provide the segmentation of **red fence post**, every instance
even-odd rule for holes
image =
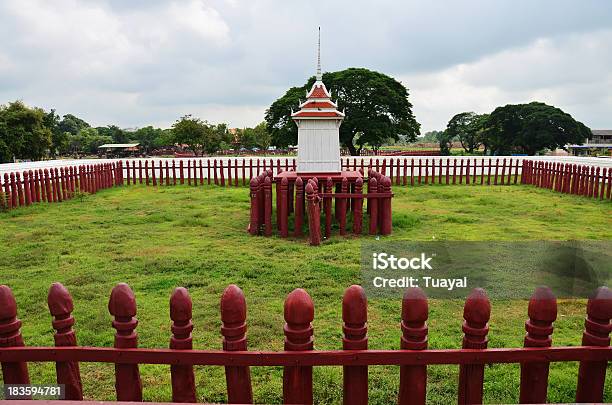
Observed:
[[[13,294],[10,288],[5,285],[0,285],[0,347],[20,347],[25,346],[23,338],[20,330],[22,323],[17,317],[17,305]],[[30,384],[27,363],[23,362],[2,362],[3,384]]]
[[[23,175],[24,190],[25,200],[25,204],[26,206],[30,206],[32,202],[30,184],[29,172],[24,170]]]
[[[10,209],[13,207],[12,200],[12,195],[10,187],[10,182],[8,173],[4,173],[4,196],[8,209]]]
[[[126,165],[127,181],[127,185],[129,185],[131,184],[130,180],[131,180],[130,168],[130,164],[129,160],[126,160]]]
[[[259,231],[259,225],[260,221],[259,217],[258,196],[258,192],[259,184],[258,179],[254,177],[250,181],[250,222],[248,231],[252,235],[258,235]]]
[[[379,207],[382,213],[381,218],[381,222],[380,226],[382,235],[388,235],[392,233],[392,220],[391,195],[381,198],[381,203]],[[391,194],[391,182],[389,177],[383,177],[379,186],[380,189],[382,185],[382,189],[381,192],[387,194]]]
[[[428,342],[427,337],[428,331],[428,327],[426,322],[428,318],[428,305],[427,298],[423,291],[417,287],[411,287],[405,291],[402,301],[402,319],[401,323],[402,335],[399,347],[403,350],[423,350],[427,349]],[[427,370],[427,365],[418,365],[414,366],[400,366],[400,383],[398,405],[418,404],[426,404],[426,398]]]
[[[295,212],[294,223],[294,236],[299,237],[303,235],[303,231],[304,209],[304,190],[303,181],[301,177],[297,177],[295,183],[296,195],[295,202],[294,200],[295,205],[294,212]]]
[[[582,346],[596,346],[605,347],[610,345],[610,333],[612,330],[612,324],[609,323],[612,316],[612,291],[605,287],[599,287],[591,298],[589,298],[587,306],[587,316],[585,322],[585,329],[583,333],[582,342]],[[578,377],[578,382],[576,396],[576,402],[586,403],[589,402],[603,402],[604,385],[608,362],[605,360],[601,361],[584,361],[580,362]]]
[[[72,328],[75,322],[75,318],[71,314],[74,308],[72,298],[67,289],[61,283],[53,283],[50,287],[47,300],[50,313],[53,317],[52,322],[52,327],[56,331],[54,335],[55,346],[61,347],[68,346],[77,346],[77,340],[75,331]],[[56,362],[56,366],[57,384],[61,384],[65,385],[65,400],[83,400],[81,376],[80,377],[79,362],[73,362]]]
[[[138,323],[135,317],[136,313],[136,303],[134,294],[128,285],[124,283],[120,283],[113,288],[109,301],[108,307],[110,314],[114,316],[112,324],[116,331],[114,342],[114,348],[137,348],[137,333],[135,329]],[[136,364],[125,364],[117,363],[115,366],[115,384],[118,401],[142,401],[142,387],[138,365]]]
[[[264,236],[272,236],[272,185],[270,177],[266,175],[264,182]]]
[[[177,184],[176,167],[176,162],[173,158],[172,163],[172,184],[175,185]]]
[[[192,337],[191,333],[193,329],[192,316],[192,301],[187,289],[178,286],[173,292],[170,298],[170,317],[172,321],[171,329],[172,333],[169,348],[176,350],[192,350]],[[171,365],[172,402],[192,403],[196,402],[196,395],[194,371],[192,365],[173,365]]]
[[[215,185],[219,185],[217,173],[217,168],[218,168],[217,164],[217,160],[215,158],[213,164],[213,169],[214,183]]]
[[[367,327],[367,298],[364,290],[361,286],[355,285],[351,285],[344,293],[342,304],[343,334],[343,350],[367,350],[368,346]],[[343,366],[343,403],[346,405],[366,405],[368,402],[368,366]]]
[[[67,189],[66,172],[64,168],[60,168],[60,174],[59,178],[60,184],[60,191],[62,196],[62,200],[67,200]]]
[[[16,177],[16,183],[17,191],[19,206],[24,206],[25,204],[24,199],[24,195],[22,183],[20,174],[21,173],[17,172],[15,173]]]
[[[527,333],[524,339],[524,347],[550,347],[552,343],[553,323],[556,319],[557,315],[557,304],[556,299],[551,290],[547,287],[537,287],[529,302],[528,311],[529,318],[525,323],[525,328]],[[521,363],[520,403],[545,403],[547,398],[547,394],[549,367],[549,362]]]
[[[314,304],[311,298],[305,290],[301,289],[294,289],[287,297],[284,304],[284,318],[286,322],[284,328],[285,340],[284,349],[287,351],[300,351],[313,350],[313,331],[312,322],[314,318]],[[312,366],[285,366],[283,374],[283,398],[285,404],[313,404],[312,385]],[[313,192],[312,185],[309,183],[306,187],[308,195]]]
[[[376,178],[373,176],[373,172],[371,170],[368,182],[368,203],[367,201],[369,212],[369,234],[374,236],[377,232],[378,224],[378,208],[379,202],[377,194],[378,192],[378,186]]]
[[[331,236],[332,211],[333,197],[329,195],[323,198],[323,207],[325,215],[325,238],[329,239]],[[323,188],[325,193],[331,194],[333,189],[333,182],[331,177],[327,177],[325,184],[322,188]],[[335,202],[338,204],[338,201]]]
[[[230,158],[229,157],[227,163],[228,173],[228,186],[231,187],[232,185],[232,159]]]
[[[358,194],[362,196],[354,198],[353,211],[353,234],[357,235],[361,234],[362,230],[363,212],[363,178],[359,177],[355,182],[355,194]]]
[[[338,211],[339,219],[338,217],[339,223],[339,229],[340,235],[346,235],[347,202],[347,198],[342,197],[340,198],[336,197],[336,206],[339,207]],[[343,176],[342,179],[340,190],[341,193],[348,193],[348,179]]]
[[[306,186],[307,207],[309,226],[309,239],[310,245],[317,246],[320,244],[321,237],[320,222],[320,217],[319,198],[314,188],[313,184],[310,180]]]
[[[148,162],[150,161],[146,160],[145,163],[144,168],[145,172],[146,184],[148,187],[150,183],[149,171]]]
[[[44,178],[45,188],[46,200],[48,203],[53,202],[54,198],[51,190],[51,186],[49,177],[49,173],[48,169],[44,169]]]
[[[225,185],[225,178],[223,158],[219,160],[220,176],[220,184],[223,188]]]
[[[54,194],[56,203],[57,202],[59,202],[63,201],[60,187],[61,187],[59,176],[59,170],[55,167],[53,170],[52,168],[53,178]]]
[[[247,340],[246,336],[247,326],[246,321],[247,313],[246,302],[243,291],[235,285],[229,285],[224,291],[222,295],[220,305],[221,319],[222,321],[221,332],[223,336],[223,351],[247,351]],[[226,366],[225,370],[228,400],[228,403],[233,403],[248,404],[252,403],[252,391],[250,371],[249,367],[241,366]]]
[[[282,180],[280,182],[280,197],[277,201],[281,204],[276,208],[280,213],[280,235],[284,238],[288,236],[288,181],[287,177],[282,177]],[[280,160],[276,161],[280,163]]]
[[[465,304],[463,318],[464,316],[463,330],[464,334],[462,348],[467,349],[486,349],[488,342],[487,335],[489,327],[488,322],[490,317],[491,307],[489,300],[484,290],[478,288],[474,288],[468,297]],[[471,404],[482,403],[484,371],[484,364],[461,364],[459,374],[459,387],[458,400],[459,404]]]

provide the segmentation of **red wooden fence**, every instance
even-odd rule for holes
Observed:
[[[271,180],[283,171],[295,170],[297,161],[293,158],[267,159],[252,158],[205,159],[158,160],[137,160],[46,169],[28,170],[23,172],[5,173],[0,182],[0,208],[14,208],[40,202],[58,202],[72,198],[76,192],[94,193],[100,189],[120,185],[138,185],[166,186],[180,184],[194,185],[213,184],[221,186],[244,186],[259,173],[271,171]],[[559,192],[611,200],[612,169],[567,163],[501,158],[425,158],[341,158],[342,170],[360,170],[365,174],[372,170],[390,179],[391,185],[400,186],[426,184],[504,185],[519,184],[530,184]]]
[[[193,350],[192,345],[192,301],[186,289],[177,287],[170,298],[170,349],[151,349],[137,348],[136,300],[130,286],[121,282],[111,292],[108,307],[116,333],[113,348],[78,347],[72,312],[74,307],[72,297],[60,283],[53,283],[48,298],[56,347],[26,347],[20,330],[21,322],[17,317],[17,304],[9,287],[0,285],[0,358],[4,384],[29,384],[28,362],[56,362],[57,384],[66,384],[66,400],[83,400],[83,394],[79,362],[103,362],[115,364],[115,384],[117,399],[123,401],[141,401],[143,393],[138,364],[165,364],[170,366],[172,400],[176,402],[193,402],[197,398],[193,365],[225,366],[228,402],[253,403],[250,366],[283,366],[283,403],[313,403],[313,366],[343,366],[344,404],[368,404],[368,366],[393,365],[400,367],[399,404],[425,404],[427,397],[427,368],[432,365],[445,364],[460,365],[458,399],[459,404],[482,403],[486,363],[521,363],[520,402],[545,403],[547,398],[549,362],[579,361],[576,402],[602,402],[607,365],[612,358],[610,339],[612,311],[612,291],[601,286],[588,301],[582,346],[552,347],[553,324],[557,316],[557,301],[549,287],[538,287],[529,301],[523,348],[487,348],[491,305],[483,289],[474,289],[466,300],[463,313],[463,341],[461,349],[427,349],[428,301],[423,291],[417,288],[407,289],[402,300],[401,324],[398,328],[399,350],[368,350],[367,321],[367,298],[362,287],[354,285],[347,289],[342,300],[342,350],[320,351],[314,348],[314,302],[304,289],[296,289],[287,296],[284,306],[284,324],[285,343],[283,352],[248,351],[246,302],[243,292],[232,284],[223,292],[220,303],[222,350]]]

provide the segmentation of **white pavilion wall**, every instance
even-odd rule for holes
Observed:
[[[301,120],[298,127],[298,145],[297,168],[297,172],[341,172],[340,162],[339,120]]]

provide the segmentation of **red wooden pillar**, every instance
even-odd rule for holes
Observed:
[[[491,174],[492,164],[492,160],[493,159],[489,158],[488,163],[487,180],[487,185],[490,185],[491,183]]]
[[[403,350],[423,350],[427,349],[428,342],[427,337],[428,331],[428,327],[426,322],[428,318],[428,305],[427,298],[423,291],[417,287],[412,287],[407,289],[403,296],[402,305],[402,319],[401,323],[402,335],[399,347]],[[400,366],[400,383],[398,405],[426,404],[427,369],[427,365],[415,365],[413,366]]]
[[[417,184],[419,184],[420,186],[422,179],[422,162],[420,158],[418,161],[418,179]]]
[[[60,182],[59,175],[59,171],[56,167],[53,170],[52,168],[53,176],[54,194],[56,203],[57,202],[59,202],[63,201],[60,186],[61,188]]]
[[[259,231],[259,225],[260,221],[259,217],[258,198],[258,193],[259,183],[257,178],[251,178],[250,183],[250,203],[251,201],[250,210],[250,222],[248,231],[252,235],[258,235]]]
[[[56,331],[54,335],[55,346],[61,347],[70,346],[77,346],[77,340],[75,331],[72,328],[75,322],[75,318],[71,315],[74,308],[72,298],[67,289],[61,283],[53,283],[49,290],[47,302],[52,319],[52,327]],[[83,400],[81,377],[78,362],[70,361],[72,362],[56,362],[56,368],[57,384],[61,384],[65,385],[65,400]]]
[[[466,184],[470,185],[470,159],[468,158],[466,162]]]
[[[323,207],[325,214],[325,238],[329,239],[331,235],[332,211],[332,204],[333,198],[329,195],[323,198]],[[327,177],[326,182],[324,186],[324,193],[331,194],[333,189],[333,182],[331,177]],[[336,205],[338,202],[336,200]]]
[[[463,330],[464,334],[462,348],[467,349],[486,349],[488,343],[487,334],[491,308],[489,300],[484,290],[477,288],[471,292],[466,301],[464,308],[464,316]],[[482,402],[484,371],[484,364],[460,364],[459,383],[458,404],[478,404]]]
[[[379,208],[382,213],[380,226],[382,235],[387,235],[391,234],[392,230],[392,222],[391,193],[391,180],[387,177],[383,177],[379,186],[382,186],[382,193],[389,194],[381,199],[381,203]]]
[[[442,185],[443,169],[443,162],[441,158],[438,161],[438,184]]]
[[[6,203],[7,208],[10,209],[13,207],[13,203],[11,190],[9,177],[8,173],[4,173],[4,196]]]
[[[229,157],[227,162],[228,174],[228,186],[231,187],[232,185],[232,159],[230,158]]]
[[[224,167],[224,163],[223,159],[221,159],[219,160],[220,178],[220,184],[223,188],[225,185],[225,176]]]
[[[294,221],[294,236],[299,237],[303,235],[304,206],[304,188],[303,181],[301,177],[297,177],[295,183],[296,194],[294,212],[295,212]]]
[[[485,172],[485,168],[484,161],[485,161],[484,156],[481,160],[480,180],[480,185],[483,185],[484,183]]]
[[[67,194],[66,185],[67,187],[66,180],[66,173],[64,167],[60,168],[60,174],[59,178],[60,184],[60,191],[62,196],[62,200],[67,200]]]
[[[234,186],[237,187],[238,187],[239,175],[239,162],[237,157],[234,162]],[[244,158],[243,161],[244,163]]]
[[[72,166],[69,168],[70,176],[70,183],[69,181],[70,187],[70,191],[73,196],[77,189],[76,180],[77,171],[76,167]]]
[[[612,327],[610,320],[612,317],[612,291],[605,287],[599,287],[591,298],[589,298],[587,306],[587,316],[585,322],[585,329],[583,333],[582,342],[582,346],[594,346],[605,347],[610,346],[610,334]],[[578,382],[576,396],[576,402],[585,403],[596,403],[603,402],[603,397],[606,371],[608,363],[605,359],[601,361],[584,361],[580,362],[578,377]]]
[[[218,177],[217,172],[218,168],[217,164],[217,160],[215,158],[213,164],[213,169],[214,183],[215,185],[219,185]]]
[[[20,173],[16,171],[15,176],[16,174],[16,183],[17,191],[19,206],[23,206],[25,205],[24,192]]]
[[[377,195],[378,193],[378,182],[374,176],[370,176],[368,183],[368,198],[369,220],[369,234],[374,236],[377,232],[378,224],[378,210],[379,200]]]
[[[33,199],[38,203],[42,201],[41,196],[41,185],[42,181],[40,174],[40,169],[38,170],[30,171],[30,177],[33,178],[34,182],[34,188],[33,193],[34,191]],[[0,190],[1,192],[1,187]]]
[[[501,185],[503,185],[507,182],[505,181],[506,171],[506,158],[504,158],[502,162],[501,180]]]
[[[211,183],[211,163],[210,158],[207,158],[207,182],[209,186]]]
[[[165,185],[168,186],[170,185],[170,170],[169,163],[166,159],[165,164],[165,175],[166,173],[165,180]]]
[[[46,201],[49,203],[53,202],[53,195],[51,190],[51,186],[49,177],[49,173],[48,169],[44,169],[44,181],[45,187]]]
[[[282,180],[280,182],[280,199],[278,200],[281,206],[277,206],[277,209],[280,213],[280,234],[282,238],[288,237],[288,218],[289,214],[288,205],[288,181],[287,177],[282,177]],[[276,161],[280,163],[280,160]]]
[[[24,170],[23,175],[23,176],[25,203],[26,206],[30,206],[32,202],[30,185],[30,181],[29,172]]]
[[[131,183],[130,164],[129,160],[126,160],[126,165],[127,181],[127,185],[130,185]]]
[[[112,289],[108,306],[109,312],[115,318],[112,324],[116,331],[114,342],[114,347],[124,349],[137,348],[137,332],[135,331],[138,321],[135,317],[137,311],[135,298],[134,294],[128,285],[124,283],[120,283]],[[118,401],[142,401],[142,387],[138,365],[136,364],[127,364],[115,363],[115,384]]]
[[[143,160],[139,160],[138,163],[138,178],[139,184],[142,184],[143,182],[143,173],[142,168],[143,170],[142,161]]]
[[[148,187],[150,184],[149,170],[148,163],[149,161],[147,160],[146,159],[144,167],[146,181],[145,183]]]
[[[600,167],[597,167],[595,171],[594,179],[593,184],[593,188],[592,197],[596,199],[599,197],[599,190],[600,180],[599,182],[600,176]]]
[[[185,160],[181,159],[179,161],[179,172],[180,184],[183,185],[184,185],[185,181],[184,168],[184,161]]]
[[[557,304],[556,299],[551,290],[547,287],[537,287],[529,302],[528,311],[529,318],[524,325],[527,333],[524,339],[524,347],[550,347],[552,343],[553,323],[556,319],[557,315]],[[549,366],[548,362],[521,363],[520,403],[546,403],[548,382]]]
[[[459,184],[463,184],[463,170],[464,166],[463,162],[463,158],[460,159],[459,176]]]
[[[310,245],[317,246],[320,244],[321,237],[320,222],[320,217],[319,198],[316,191],[315,192],[315,187],[312,181],[309,181],[306,187],[305,192],[306,190],[307,207],[309,226],[309,241]]]
[[[314,318],[314,305],[312,299],[304,289],[296,289],[287,296],[284,305],[284,318],[286,323],[284,327],[285,339],[284,349],[287,351],[300,351],[313,350],[313,328],[311,323]],[[285,404],[313,404],[312,385],[312,366],[285,366],[283,374],[283,399]],[[312,184],[307,184],[307,194],[312,192]]]
[[[192,350],[192,333],[193,328],[192,317],[192,300],[186,288],[178,287],[173,292],[170,299],[170,317],[172,321],[171,329],[172,333],[169,348],[176,350]],[[191,403],[196,403],[196,398],[195,379],[193,365],[173,365],[171,365],[172,402]]]
[[[404,158],[403,172],[403,176],[402,185],[405,186],[407,185],[407,160],[408,159]],[[362,168],[363,166],[363,158],[362,160]]]
[[[223,336],[223,351],[247,351],[247,340],[246,336],[247,326],[246,321],[247,313],[246,302],[243,291],[235,285],[230,285],[224,290],[220,304],[221,319],[222,321],[221,332]],[[253,402],[250,372],[249,367],[243,366],[226,366],[225,371],[228,399],[228,403],[232,403],[249,404]]]
[[[355,182],[355,194],[361,195],[361,197],[357,197],[354,199],[353,216],[353,234],[357,235],[361,234],[363,225],[363,178],[359,177]]]
[[[516,184],[517,184],[518,179],[519,167],[519,159],[515,160],[515,165],[514,178],[513,183]]]
[[[612,183],[612,168],[609,168],[608,171],[607,184],[606,199],[611,199]]]
[[[172,184],[175,185],[177,184],[176,167],[176,163],[174,159],[172,161]]]
[[[338,212],[339,216],[339,229],[340,235],[346,235],[347,199],[343,197],[340,198],[336,197],[336,204],[339,208]],[[342,193],[348,193],[348,179],[343,176],[342,179],[340,191]]]
[[[22,323],[17,317],[17,304],[11,289],[5,285],[0,285],[0,348],[5,347],[23,347],[25,344],[20,330]],[[23,362],[2,362],[1,365],[4,384],[29,384],[30,382],[27,363]]]
[[[411,158],[411,167],[410,171],[411,177],[410,182],[411,186],[414,186],[414,180],[415,176],[414,167],[414,158]]]
[[[367,298],[364,290],[361,286],[353,285],[345,290],[342,303],[343,335],[343,350],[367,350],[368,346],[367,325]],[[348,405],[366,405],[368,402],[368,366],[343,366],[343,404]]]
[[[272,236],[272,183],[270,177],[266,176],[264,182],[264,236]]]
[[[602,175],[601,174],[600,193],[600,200],[603,200],[605,194],[605,190],[607,173],[607,168],[603,168]]]

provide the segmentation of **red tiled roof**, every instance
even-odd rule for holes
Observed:
[[[342,117],[340,116],[342,115],[337,112],[332,112],[312,111],[301,111],[294,115],[294,117]]]
[[[310,101],[305,104],[302,108],[335,108],[335,107],[331,102],[325,101]]]
[[[309,97],[310,98],[328,98],[328,96],[325,91],[324,92],[323,86],[315,86],[312,91],[312,92]]]

